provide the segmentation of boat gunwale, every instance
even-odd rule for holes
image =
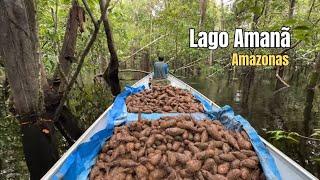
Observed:
[[[88,137],[93,129],[95,128],[100,121],[101,120],[102,120],[113,105],[113,102],[99,117],[78,139],[60,158],[41,179],[42,180],[49,179],[53,174],[57,172],[57,171],[61,166],[66,159],[79,145],[83,143],[84,139]],[[145,78],[149,77],[152,74],[149,74],[132,85],[132,86],[136,86],[142,82],[143,82]]]
[[[113,105],[112,103],[99,117],[79,138],[60,158],[51,168],[41,179],[44,180],[51,178],[53,174],[57,172],[58,168],[60,168],[63,163],[66,159],[78,146],[84,142],[84,139],[88,137],[88,136],[91,132],[97,125],[107,113],[111,108]],[[317,180],[317,178],[293,160],[278,149],[270,143],[260,136],[259,137],[269,150],[273,151],[274,153],[278,155],[282,158],[292,166],[299,171],[304,175],[310,179],[315,180]],[[169,81],[171,79],[178,82],[182,84],[191,92],[192,92],[196,93],[200,95],[209,102],[219,108],[221,107],[215,103],[211,100],[195,89],[186,83],[170,74],[168,77]],[[141,84],[153,74],[151,73],[149,74],[132,85],[133,86],[141,85]]]
[[[295,168],[299,170],[303,173],[302,174],[306,176],[310,179],[315,180],[319,179],[317,178],[312,174],[289,157],[274,146],[262,137],[259,134],[259,137],[268,149],[272,150],[273,151],[285,160],[291,165]],[[172,75],[170,76],[172,77],[168,76],[171,78],[175,80],[175,81],[179,81],[181,83],[186,84],[184,85],[190,89],[190,91],[191,91],[195,92],[203,97],[208,101],[219,108],[221,108],[221,107],[208,98],[198,91],[186,83],[181,80],[177,78]]]

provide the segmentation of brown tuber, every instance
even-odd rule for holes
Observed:
[[[149,175],[147,168],[145,166],[141,165],[140,165],[136,167],[135,170],[135,171],[137,178],[141,179],[144,178],[148,177],[148,173]]]
[[[233,132],[225,129],[219,121],[204,120],[200,121],[194,121],[191,116],[186,116],[168,117],[163,117],[159,120],[152,121],[140,120],[127,125],[115,128],[114,134],[104,146],[95,163],[89,175],[89,180],[112,179],[124,179],[128,180],[135,179],[149,180],[158,179],[191,179],[208,180],[261,179],[266,179],[259,164],[259,159],[246,135],[244,131],[240,132]],[[181,100],[180,104],[185,104],[190,97]],[[143,95],[149,95],[151,91]],[[142,97],[139,101],[145,101]],[[173,100],[172,104],[177,102]],[[161,96],[160,92],[157,97]],[[165,99],[165,96],[161,97]]]
[[[167,128],[165,131],[168,135],[172,136],[176,136],[181,135],[185,132],[185,130],[177,127],[173,128]]]
[[[237,169],[234,169],[230,170],[227,174],[227,176],[228,180],[238,180],[240,178],[241,174],[241,170]]]
[[[174,112],[187,113],[204,112],[204,108],[202,104],[190,93],[178,88],[171,86],[153,86],[153,88],[137,93],[126,98],[126,103],[128,112],[135,113],[141,112],[142,113],[151,113],[158,112],[160,113],[165,112],[176,113]]]
[[[222,163],[224,164],[220,164],[218,167],[218,173],[221,174],[227,174],[230,168],[230,164],[228,163]]]
[[[189,173],[194,173],[200,170],[201,168],[202,162],[198,160],[189,160],[186,164],[186,171]]]

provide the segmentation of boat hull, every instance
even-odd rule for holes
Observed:
[[[282,179],[287,180],[285,179],[292,180],[316,180],[317,178],[291,159],[261,137],[260,138],[266,146],[270,153],[273,157],[280,173]],[[62,165],[70,154],[81,144],[90,140],[93,135],[103,129],[103,127],[106,127],[106,121],[104,121],[108,112],[112,106],[112,104],[84,133],[70,148],[68,151],[63,154],[63,155],[48,172],[44,175],[42,179],[46,180],[47,179],[51,179],[58,170]],[[168,79],[171,83],[171,85],[190,91],[190,92],[199,94],[214,106],[219,107],[219,106],[207,98],[199,92],[187,84],[171,75],[169,74]],[[149,79],[152,75],[150,74],[139,81],[132,86],[137,87],[143,85],[148,85]]]

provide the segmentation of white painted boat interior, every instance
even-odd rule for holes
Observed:
[[[283,153],[265,140],[261,137],[260,137],[263,142],[266,146],[275,160],[277,166],[280,172],[282,179],[287,180],[317,180],[317,178]],[[43,180],[51,179],[52,176],[56,173],[59,168],[70,154],[82,143],[87,141],[97,132],[101,130],[105,127],[106,123],[104,120],[108,111],[112,106],[112,104],[84,133],[63,155],[47,173],[43,176]],[[193,93],[198,93],[214,105],[218,107],[219,106],[207,98],[199,92],[180,80],[169,74],[168,79],[173,86],[188,90]],[[152,74],[149,75],[140,80],[133,85],[135,87],[143,85],[147,85]]]

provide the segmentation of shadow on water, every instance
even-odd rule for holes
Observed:
[[[214,78],[209,80],[196,78],[184,79],[189,84],[219,105],[230,105],[236,113],[245,117],[258,132],[262,136],[313,174],[320,177],[320,163],[314,160],[320,157],[320,141],[315,141],[299,138],[299,142],[284,140],[278,141],[274,141],[267,132],[275,130],[282,130],[290,132],[296,132],[304,136],[310,136],[315,128],[320,128],[320,93],[318,89],[313,98],[312,92],[306,90],[306,77],[303,75],[292,79],[289,83],[291,87],[275,93],[276,80],[274,73],[264,72],[256,72],[252,84],[249,86],[248,77],[244,78],[241,76],[229,80],[223,76]]]

